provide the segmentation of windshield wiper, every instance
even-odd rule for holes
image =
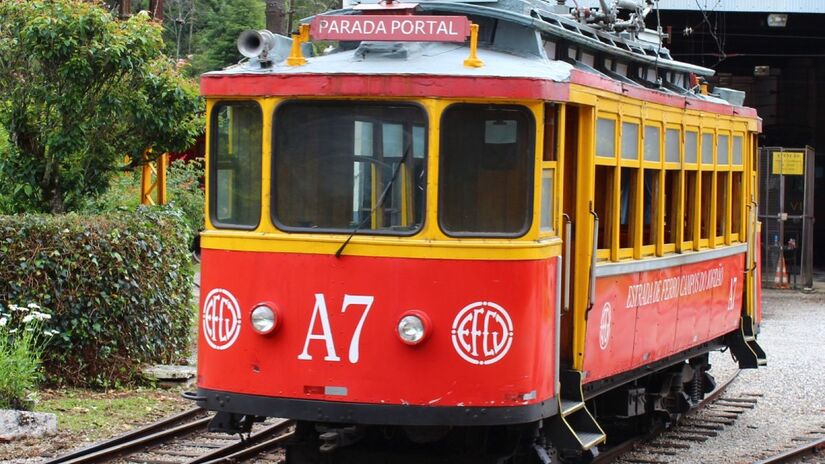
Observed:
[[[357,232],[366,224],[367,220],[371,219],[372,215],[377,209],[382,209],[386,200],[387,196],[395,182],[401,167],[405,162],[408,156],[409,149],[405,150],[401,159],[395,167],[391,178],[385,187],[377,203],[372,207],[364,218],[357,224],[348,237],[339,247],[335,254],[336,258],[340,258],[342,252]]]

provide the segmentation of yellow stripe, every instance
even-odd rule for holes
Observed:
[[[480,260],[529,260],[546,259],[561,254],[562,244],[560,239],[554,238],[538,241],[518,241],[485,239],[429,240],[417,238],[360,236],[353,238],[343,255],[407,258]],[[347,236],[326,234],[276,234],[222,231],[207,231],[202,234],[201,246],[206,249],[259,252],[297,253],[333,255]]]

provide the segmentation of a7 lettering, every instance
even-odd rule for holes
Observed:
[[[298,356],[298,360],[312,360],[309,350],[310,344],[313,340],[324,341],[327,353],[323,360],[329,361],[340,362],[340,358],[336,352],[330,324],[326,301],[323,294],[315,294],[315,303],[302,353]],[[345,295],[340,312],[345,314],[349,306],[364,306],[365,309],[356,327],[350,343],[348,358],[349,362],[354,364],[359,361],[359,349],[361,332],[374,300],[374,296]],[[321,333],[315,333],[316,323],[320,319]]]

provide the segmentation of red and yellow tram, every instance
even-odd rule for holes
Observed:
[[[713,71],[675,61],[642,24],[646,8],[625,2],[609,11],[554,10],[545,3],[499,0],[493,3],[432,2],[361,5],[313,18],[290,40],[264,32],[243,35],[239,45],[250,58],[246,63],[202,76],[201,88],[207,100],[207,229],[202,236],[202,283],[197,401],[218,414],[212,428],[237,433],[262,416],[297,419],[298,433],[286,456],[292,462],[377,462],[422,462],[421,450],[457,462],[545,462],[590,456],[613,429],[639,417],[671,417],[685,411],[712,387],[706,353],[729,347],[743,368],[764,364],[764,354],[755,341],[759,320],[756,231],[756,138],[761,123],[755,112],[692,85]]]

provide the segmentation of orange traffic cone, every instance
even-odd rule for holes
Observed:
[[[783,254],[780,254],[777,264],[776,272],[774,281],[775,285],[775,288],[784,289],[789,288],[789,280],[786,266]]]

